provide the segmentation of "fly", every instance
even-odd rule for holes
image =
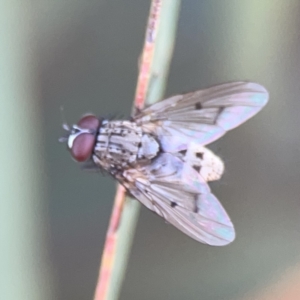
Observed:
[[[121,120],[112,121],[100,119],[93,115],[83,116],[76,125],[63,127],[68,131],[68,137],[60,139],[66,142],[73,158],[78,162],[92,161],[95,167],[106,170],[137,199],[149,209],[153,211],[187,235],[200,242],[216,246],[226,245],[233,241],[235,237],[234,227],[227,213],[216,197],[211,192],[208,182],[220,179],[224,171],[224,165],[221,159],[205,146],[220,138],[228,131],[242,124],[261,110],[266,104],[268,100],[268,92],[264,87],[256,83],[246,82],[233,82],[220,85],[186,94],[173,96],[150,106],[139,112],[129,120]]]

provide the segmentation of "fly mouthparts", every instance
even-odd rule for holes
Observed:
[[[61,143],[63,143],[68,141],[68,137],[70,136],[64,136],[62,137],[61,137],[57,140]]]

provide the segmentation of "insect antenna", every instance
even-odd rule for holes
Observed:
[[[60,110],[62,121],[62,128],[67,131],[70,131],[71,129],[66,120],[66,118],[64,112],[64,108],[61,104],[60,109]]]
[[[63,143],[66,142],[67,142],[68,138],[70,134],[71,128],[68,124],[65,117],[64,111],[64,107],[62,106],[60,106],[60,110],[62,121],[62,128],[66,131],[68,132],[64,135],[65,136],[59,138],[59,142]]]

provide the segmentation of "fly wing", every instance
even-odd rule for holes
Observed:
[[[212,194],[208,185],[194,169],[179,158],[167,153],[163,153],[150,165],[143,167],[125,171],[126,182],[131,181],[130,185],[125,184],[130,193],[148,208],[156,213],[183,232],[197,241],[211,245],[218,246],[225,245],[233,241],[235,237],[235,233],[233,225],[228,215],[216,197]]]
[[[215,86],[210,88],[182,95],[177,95],[164,100],[149,107],[144,110],[134,118],[135,122],[142,127],[145,132],[149,132],[157,136],[164,151],[176,152],[185,149],[191,140],[198,144],[203,145],[209,144],[224,135],[226,131],[233,129],[253,116],[263,108],[268,100],[268,92],[264,87],[256,83],[246,82],[233,82]]]

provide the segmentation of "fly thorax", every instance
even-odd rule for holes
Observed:
[[[107,170],[116,169],[121,169],[133,166],[140,160],[149,160],[155,156],[158,152],[159,146],[155,139],[149,135],[142,132],[142,129],[133,122],[127,121],[113,121],[109,122],[104,122],[99,130],[93,158],[95,163]]]

